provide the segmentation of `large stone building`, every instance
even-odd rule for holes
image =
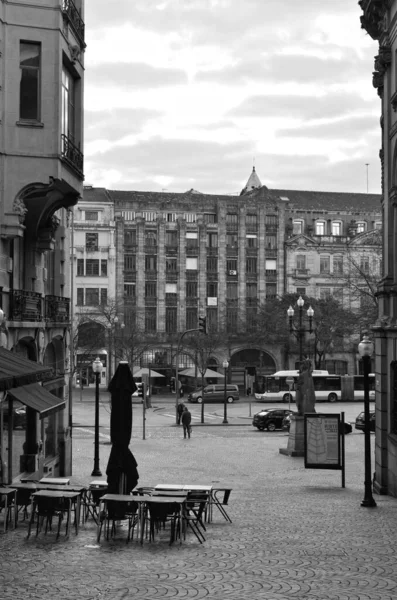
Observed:
[[[376,362],[376,438],[375,461],[375,488],[381,493],[387,493],[397,497],[397,179],[397,19],[397,0],[361,0],[359,3],[362,9],[361,24],[371,37],[380,44],[375,60],[375,69],[373,75],[373,83],[381,99],[381,111],[382,145],[380,151],[382,166],[383,255],[383,277],[378,289],[379,301],[379,317],[374,329]]]
[[[88,187],[84,191],[84,208],[96,221],[81,220],[82,203],[75,210],[75,238],[84,242],[84,248],[75,242],[75,262],[80,260],[80,268],[75,279],[76,325],[90,312],[99,315],[103,325],[110,316],[94,307],[103,292],[110,299],[119,323],[123,325],[125,338],[132,332],[144,334],[148,349],[138,357],[141,366],[154,365],[158,371],[162,365],[175,365],[175,341],[182,332],[197,328],[199,315],[205,315],[208,329],[222,334],[224,343],[213,349],[210,363],[218,368],[226,358],[231,364],[231,379],[243,386],[249,377],[259,378],[287,365],[280,348],[269,344],[259,330],[254,342],[246,336],[247,326],[255,321],[258,309],[267,300],[287,293],[297,293],[317,298],[335,294],[347,286],[342,280],[351,256],[358,255],[368,254],[372,263],[379,258],[379,246],[363,243],[381,229],[381,216],[378,195],[325,193],[266,189],[254,169],[239,196],[203,194],[194,190],[182,193],[119,191]],[[335,352],[328,366],[333,372],[357,372],[357,346],[353,345],[348,355]],[[109,326],[101,350],[105,360],[113,341],[109,337],[113,329]],[[180,356],[180,367],[191,367],[193,357]],[[106,273],[101,270],[108,251],[110,255]],[[297,357],[290,356],[291,369]],[[114,218],[115,236],[110,232]],[[92,267],[97,275],[93,280]]]
[[[10,481],[25,471],[52,474],[71,473],[71,409],[67,384],[69,371],[70,279],[69,271],[71,207],[76,204],[81,193],[83,177],[82,132],[84,38],[83,0],[66,1],[54,0],[0,2],[1,58],[2,73],[0,135],[0,166],[2,183],[0,193],[0,299],[3,318],[0,344],[11,362],[26,359],[49,368],[50,377],[40,385],[15,387],[4,371],[3,390],[10,388],[3,396],[1,405],[2,421],[8,418],[9,428],[0,428],[2,463],[8,465],[2,480]],[[13,430],[12,415],[18,401],[26,406],[26,427],[22,430]]]

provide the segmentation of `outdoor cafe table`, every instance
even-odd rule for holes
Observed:
[[[41,479],[40,478],[39,483],[41,484],[60,485],[58,486],[65,485],[69,485],[70,483],[70,478],[59,478],[45,477]]]
[[[58,491],[77,492],[80,496],[80,505],[81,507],[81,502],[85,502],[87,487],[82,485],[67,485],[66,489],[64,485],[54,484],[50,478],[47,479],[52,483],[42,483],[43,479],[38,482],[25,482],[27,483],[17,482],[9,485],[16,490],[24,490],[31,491],[32,495],[35,491],[46,490]],[[82,521],[84,524],[84,511],[82,511]]]
[[[62,511],[67,513],[66,535],[67,535],[70,524],[73,501],[76,503],[76,512],[75,525],[76,535],[78,532],[78,527],[80,516],[80,506],[81,496],[78,491],[68,491],[63,489],[57,490],[42,490],[37,491],[32,494],[32,508],[28,534],[29,538],[32,523],[33,523],[35,511],[35,507],[37,503],[37,498],[42,497],[53,499],[60,499],[67,500],[67,508]]]
[[[8,512],[9,508],[13,506],[14,514],[14,529],[16,526],[16,509],[17,511],[15,500],[16,502],[16,490],[12,488],[8,487],[0,486],[0,496],[4,501],[4,532],[8,531],[7,530],[8,522]]]
[[[209,485],[195,484],[158,484],[154,487],[156,491],[180,491],[188,493],[189,492],[206,492],[209,494],[208,503],[208,509],[207,522],[212,522],[212,492],[213,486]]]
[[[140,495],[106,494],[100,498],[100,502],[103,504],[103,509],[106,515],[108,514],[107,509],[107,502],[118,502],[122,503],[129,502],[136,502],[139,506],[139,517],[140,539],[140,543],[143,544],[145,512],[144,508],[148,501],[149,502],[160,504],[165,504],[174,503],[179,504],[179,512],[181,521],[182,523],[183,507],[186,500],[186,494],[182,494],[179,496],[162,496]],[[98,541],[100,541],[101,529],[100,522],[98,525]],[[182,535],[179,542],[182,543]]]

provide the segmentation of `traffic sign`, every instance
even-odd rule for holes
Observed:
[[[294,378],[292,377],[287,377],[286,380],[286,382],[288,386],[292,386],[294,383]]]

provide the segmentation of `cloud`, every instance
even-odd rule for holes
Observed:
[[[137,134],[141,132],[148,121],[161,115],[160,111],[151,110],[143,108],[119,108],[116,110],[112,109],[96,111],[92,110],[86,110],[84,114],[85,122],[85,141],[90,142],[94,140],[103,139],[110,141],[116,141],[123,138],[127,135]]]
[[[141,63],[124,63],[112,63],[99,65],[90,67],[89,73],[87,77],[88,82],[92,83],[96,86],[111,86],[127,88],[154,88],[173,85],[183,84],[187,82],[187,77],[185,72],[179,69],[165,68],[157,68],[147,64]]]
[[[360,138],[367,136],[371,131],[376,133],[379,129],[379,125],[372,115],[358,115],[331,121],[327,123],[307,123],[302,127],[278,129],[277,135],[286,137],[303,138],[336,139],[345,140],[349,138],[356,141]]]

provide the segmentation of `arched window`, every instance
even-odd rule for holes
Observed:
[[[320,220],[315,222],[315,235],[321,236],[326,235],[326,225],[325,221]]]

